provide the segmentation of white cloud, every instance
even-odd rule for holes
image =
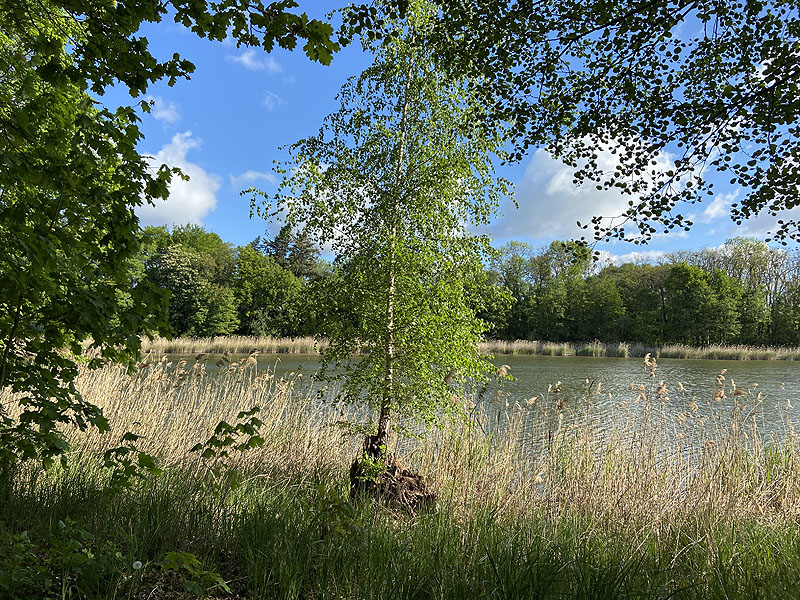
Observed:
[[[275,93],[270,91],[266,91],[264,95],[262,103],[268,111],[273,111],[285,103],[282,97]]]
[[[777,231],[779,227],[778,220],[800,222],[800,206],[791,209],[779,211],[776,216],[771,216],[765,209],[757,216],[744,221],[741,226],[735,227],[732,233],[738,236],[751,236],[759,238],[765,238]]]
[[[167,123],[174,123],[180,120],[181,116],[179,112],[179,105],[174,102],[166,100],[163,97],[150,95],[145,98],[151,104],[151,110],[150,114],[157,120]]]
[[[277,74],[282,72],[282,67],[272,55],[260,56],[255,49],[251,48],[246,50],[241,54],[236,56],[230,55],[226,59],[239,64],[249,70],[256,71],[265,71],[270,74]]]
[[[706,207],[701,216],[696,219],[703,223],[709,223],[713,220],[729,215],[730,206],[738,197],[741,190],[737,189],[730,193],[726,193],[715,196],[710,204]]]
[[[694,221],[706,224],[725,217],[727,222],[717,223],[710,233],[712,235],[723,235],[727,237],[736,236],[750,236],[758,238],[767,238],[779,228],[778,220],[800,222],[800,207],[780,211],[774,216],[769,214],[768,210],[763,210],[757,215],[743,221],[741,225],[737,225],[729,219],[732,204],[738,200],[742,190],[738,188],[731,192],[715,196],[713,200],[706,208],[701,215],[695,217]]]
[[[166,145],[154,156],[150,157],[151,162],[155,168],[162,164],[180,168],[189,178],[188,182],[174,176],[170,186],[170,197],[165,201],[157,201],[155,206],[147,204],[137,208],[136,212],[143,225],[178,224],[194,223],[201,224],[204,217],[216,207],[216,193],[220,187],[219,179],[214,175],[207,172],[200,166],[187,160],[187,152],[200,147],[200,140],[192,137],[191,131],[175,134],[170,142]]]
[[[236,188],[244,186],[246,184],[252,184],[261,181],[265,181],[271,184],[277,184],[277,178],[273,173],[263,172],[253,170],[249,170],[239,175],[230,175],[230,182],[232,187]]]
[[[630,200],[637,201],[637,196],[625,194],[616,188],[598,190],[596,181],[586,181],[580,186],[573,184],[575,169],[555,159],[543,149],[539,149],[531,157],[522,180],[517,186],[515,197],[519,206],[518,210],[509,201],[503,208],[504,218],[490,228],[491,233],[498,239],[514,239],[537,238],[556,239],[590,237],[593,232],[591,220],[595,216],[605,217],[604,225],[609,225],[615,217],[619,217],[628,209]],[[620,152],[610,143],[604,147],[595,149],[597,167],[602,173],[613,174],[620,163]],[[667,153],[661,153],[651,168],[662,173],[672,167],[673,157]],[[653,183],[655,177],[649,173],[645,186]],[[589,224],[589,229],[583,230],[576,225],[578,221],[585,225]],[[668,234],[672,238],[682,236],[677,230]],[[680,181],[674,185],[682,186]]]
[[[503,239],[538,238],[568,238],[579,237],[587,233],[576,226],[576,222],[589,223],[593,215],[617,216],[627,208],[629,197],[622,194],[617,190],[597,190],[594,183],[588,182],[581,186],[574,186],[573,181],[574,169],[554,159],[544,149],[539,149],[532,156],[526,168],[522,181],[518,184],[515,196],[520,209],[514,208],[510,201],[504,208],[504,218],[491,228],[494,236]],[[610,151],[599,151],[597,162],[606,169],[617,159]]]
[[[627,263],[633,263],[637,264],[646,263],[656,263],[668,253],[662,250],[648,250],[646,251],[634,251],[623,254],[616,254],[606,251],[600,251],[600,255],[599,259],[602,264],[612,264],[618,266]]]

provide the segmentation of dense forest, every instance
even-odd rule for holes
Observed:
[[[500,339],[530,339],[579,342],[596,340],[639,342],[650,345],[674,343],[691,344],[800,345],[800,256],[749,238],[733,238],[720,247],[666,254],[655,263],[620,264],[593,260],[590,253],[569,242],[555,242],[541,249],[522,242],[508,242],[486,263],[485,280],[475,287],[475,305],[488,326],[487,336]],[[288,336],[311,335],[319,330],[319,297],[337,278],[337,266],[324,260],[311,240],[285,225],[274,238],[259,237],[247,246],[236,247],[197,225],[168,228],[151,226],[142,231],[143,252],[137,267],[138,274],[170,292],[169,322],[176,335],[203,336],[232,334]]]

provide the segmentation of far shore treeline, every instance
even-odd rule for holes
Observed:
[[[486,279],[473,303],[488,326],[487,336],[499,340],[548,340],[554,342],[620,341],[656,346],[669,344],[706,345],[800,346],[800,253],[777,249],[750,238],[733,238],[720,247],[666,254],[654,264],[615,264],[593,261],[588,251],[570,242],[555,242],[541,249],[521,242],[508,242],[485,264]],[[140,280],[145,278],[170,292],[169,321],[174,335],[200,337],[231,335],[293,337],[314,335],[325,318],[319,294],[339,277],[338,267],[320,258],[320,253],[311,240],[285,225],[274,238],[258,238],[246,246],[236,247],[195,224],[173,227],[147,227],[141,232],[143,252],[134,267]],[[337,318],[359,319],[347,306],[336,306]]]

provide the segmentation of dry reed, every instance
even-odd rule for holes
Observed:
[[[680,344],[671,344],[663,346],[652,346],[639,343],[597,341],[585,343],[539,341],[533,340],[487,340],[480,344],[481,351],[487,354],[500,355],[584,356],[601,357],[641,358],[648,354],[658,358],[745,360],[776,360],[789,361],[800,360],[800,348],[776,347],[762,347],[738,345],[715,345],[696,347]],[[187,338],[143,340],[143,352],[157,355],[206,353],[211,354],[247,354],[255,351],[265,354],[318,354],[327,346],[327,342],[310,336],[293,338],[237,336],[219,336],[210,338]]]
[[[142,346],[142,352],[160,355],[165,354],[189,354],[200,353],[221,354],[225,353],[236,354],[249,354],[253,352],[268,354],[314,354],[319,352],[327,346],[327,340],[318,340],[311,336],[286,338],[267,336],[263,337],[247,336],[217,336],[213,337],[194,338],[189,337],[169,339],[157,337],[153,340],[143,339]]]
[[[482,505],[513,512],[548,511],[556,517],[566,511],[588,514],[617,523],[673,523],[706,514],[715,521],[738,519],[780,520],[800,518],[800,445],[790,423],[780,436],[763,439],[752,409],[761,402],[754,388],[743,391],[721,377],[715,389],[735,400],[735,409],[724,421],[712,402],[702,407],[682,389],[669,390],[663,382],[631,389],[631,397],[620,402],[615,416],[600,422],[588,408],[583,415],[568,415],[560,401],[558,387],[525,403],[509,407],[491,424],[485,417],[451,423],[420,440],[404,440],[398,447],[403,461],[426,474],[437,493],[456,510],[468,512]],[[345,474],[358,449],[360,438],[344,435],[335,423],[356,417],[351,409],[320,400],[299,374],[281,377],[247,362],[218,373],[206,373],[202,364],[191,367],[162,360],[131,376],[115,366],[81,374],[78,386],[87,400],[101,406],[112,425],[113,434],[69,432],[74,448],[99,453],[117,444],[123,431],[141,434],[140,449],[156,454],[167,466],[199,460],[188,448],[209,438],[219,420],[235,423],[237,413],[259,405],[264,446],[242,454],[235,463],[249,472],[271,477],[290,473],[294,479],[313,478],[321,472]],[[684,410],[676,417],[664,407],[676,404]]]

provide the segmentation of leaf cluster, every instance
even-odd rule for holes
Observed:
[[[74,0],[1,0],[0,5],[0,207],[0,239],[4,243],[0,259],[0,388],[9,387],[23,410],[17,418],[0,405],[0,463],[39,458],[47,465],[67,450],[58,426],[95,427],[102,432],[109,428],[101,410],[83,400],[74,385],[79,361],[89,369],[111,360],[132,366],[138,357],[141,336],[169,332],[164,308],[167,294],[141,277],[139,226],[135,207],[167,198],[170,179],[178,170],[155,165],[138,153],[140,113],[151,110],[146,101],[112,110],[102,107],[94,96],[119,83],[127,87],[132,97],[143,95],[150,84],[165,79],[170,85],[194,71],[194,64],[176,54],[163,61],[154,56],[139,31],[143,24],[161,22],[167,15],[199,36],[221,41],[231,34],[239,45],[292,48],[302,39],[307,56],[327,64],[338,49],[331,26],[292,11],[298,4],[292,0],[271,2],[231,0],[215,2],[81,2]],[[237,317],[222,304],[214,319],[224,327]]]
[[[242,411],[237,414],[238,423],[232,425],[222,420],[216,427],[211,437],[205,442],[197,444],[191,448],[191,452],[200,452],[200,457],[207,460],[217,458],[226,458],[230,455],[230,451],[243,452],[250,449],[263,446],[264,438],[259,435],[259,429],[264,423],[255,415],[260,411],[260,407],[254,407],[248,411]]]
[[[472,77],[474,91],[490,109],[489,121],[512,124],[513,158],[520,161],[529,149],[545,146],[550,153],[577,169],[574,182],[630,195],[629,207],[619,215],[597,215],[588,225],[595,240],[618,238],[644,244],[656,234],[692,227],[692,217],[682,209],[714,194],[712,172],[742,190],[742,199],[729,207],[731,220],[738,224],[763,214],[776,220],[770,238],[783,242],[800,239],[797,220],[780,214],[797,206],[798,171],[794,167],[800,158],[798,39],[800,16],[796,3],[779,0],[617,0],[613,2],[573,0],[527,0],[509,3],[502,0],[437,0],[435,24],[429,38],[449,70]],[[382,13],[365,4],[354,8],[349,21],[362,29],[387,31]],[[384,11],[404,10],[406,0],[389,1]]]

